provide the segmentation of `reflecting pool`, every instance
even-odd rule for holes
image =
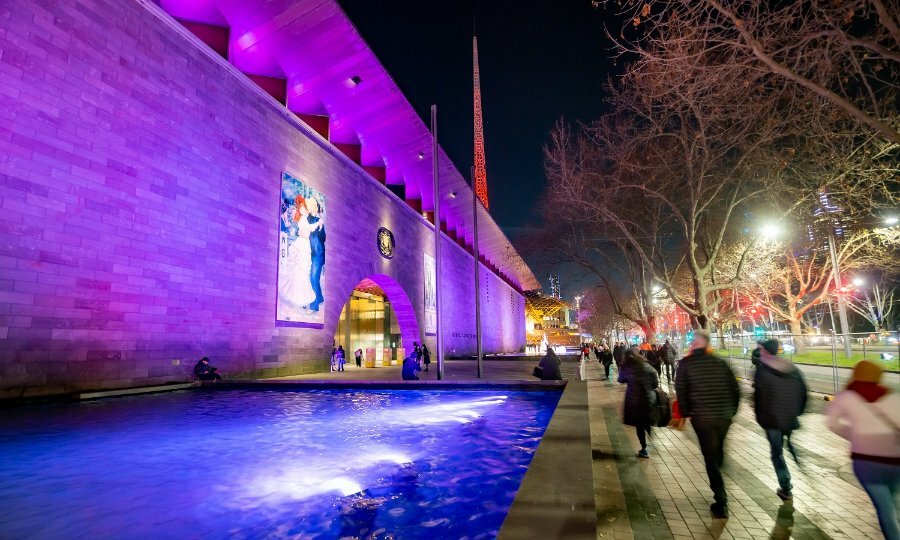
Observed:
[[[310,390],[288,391],[196,390],[77,403],[39,405],[0,411],[0,538],[428,538],[492,538],[497,534],[560,395],[556,392],[457,390]]]

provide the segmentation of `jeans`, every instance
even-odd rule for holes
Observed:
[[[650,425],[645,425],[641,426],[636,426],[636,432],[641,446],[641,450],[646,450],[647,445],[646,438],[647,434],[649,434],[651,429]]]
[[[665,369],[667,379],[670,381],[672,380],[673,372],[673,367],[671,363],[667,362],[668,363],[664,363],[664,371]]]
[[[708,419],[692,418],[691,421],[698,438],[699,444],[703,455],[710,484],[714,497],[715,503],[721,506],[727,506],[727,494],[725,490],[724,481],[720,470],[724,461],[724,444],[726,436],[732,422],[731,419]]]
[[[605,372],[605,376],[608,380],[610,376],[610,371],[611,363],[605,363],[603,364]]]
[[[873,502],[882,532],[887,540],[900,540],[900,525],[898,525],[898,518],[897,507],[895,503],[897,495],[900,494],[900,466],[863,460],[853,460],[853,469],[858,479]]]
[[[770,446],[771,458],[781,490],[789,494],[792,492],[791,476],[783,455],[784,442],[784,438],[790,436],[790,432],[783,432],[778,429],[765,429]]]

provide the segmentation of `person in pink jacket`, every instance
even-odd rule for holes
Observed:
[[[896,499],[900,492],[900,394],[894,393],[880,384],[882,369],[875,363],[863,360],[855,366],[852,378],[846,389],[836,395],[827,412],[829,429],[850,441],[854,473],[870,497],[875,508],[881,529],[887,540],[900,540]]]

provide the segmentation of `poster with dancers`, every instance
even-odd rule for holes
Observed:
[[[429,335],[436,335],[437,329],[436,286],[436,271],[435,258],[425,252],[424,257],[424,275],[425,281],[424,294],[425,333]]]
[[[278,288],[276,314],[277,321],[305,325],[322,325],[324,320],[324,283],[327,203],[325,195],[314,189],[307,183],[287,173],[282,173],[281,190],[281,210],[279,226]]]

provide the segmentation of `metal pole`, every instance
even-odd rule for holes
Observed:
[[[837,357],[836,348],[835,333],[833,328],[831,331],[832,358],[833,376],[833,383],[834,395],[836,396],[838,392],[838,376]]]
[[[475,185],[474,165],[471,169],[472,187],[473,234],[474,281],[475,287],[475,312],[476,332],[477,376],[480,380],[484,377],[483,366],[482,331],[480,307],[480,272],[479,249],[478,220],[478,202]]]
[[[833,232],[829,230],[828,240],[831,259],[833,268],[835,285],[837,290],[837,294],[839,317],[842,337],[844,341],[844,353],[846,358],[851,358],[852,353],[849,332],[849,328],[846,305],[843,293],[839,267],[836,252],[835,241]]]
[[[436,346],[437,376],[438,380],[444,379],[444,364],[442,322],[442,269],[441,246],[440,196],[439,183],[439,150],[437,132],[437,105],[431,105],[431,119],[433,166],[434,229],[435,252],[436,322]]]

